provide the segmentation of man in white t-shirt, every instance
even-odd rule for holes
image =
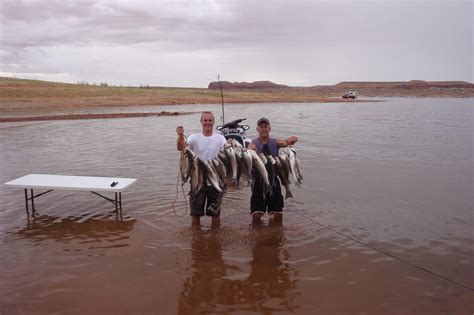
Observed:
[[[200,121],[202,126],[202,132],[193,134],[186,139],[184,136],[184,127],[178,126],[176,130],[178,137],[178,150],[183,151],[187,145],[196,155],[200,159],[204,161],[211,160],[216,157],[227,141],[222,135],[213,133],[215,118],[212,112],[207,111],[202,113]],[[191,209],[190,213],[193,225],[200,224],[200,217],[204,215],[211,216],[213,224],[220,222],[220,209],[224,192],[219,193],[215,188],[206,183],[199,192],[190,198],[190,203]]]

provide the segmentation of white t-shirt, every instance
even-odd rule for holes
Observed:
[[[210,160],[216,157],[226,142],[225,137],[220,134],[216,134],[214,133],[210,136],[205,136],[201,133],[196,133],[189,136],[186,141],[192,151],[196,153],[197,157],[204,161]]]

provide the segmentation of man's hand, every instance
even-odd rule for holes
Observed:
[[[186,146],[186,141],[184,135],[184,129],[182,126],[178,126],[176,129],[176,132],[178,136],[177,143],[177,148],[180,152],[181,151],[185,150]]]
[[[298,137],[296,136],[291,136],[287,139],[288,145],[292,145],[298,141]]]

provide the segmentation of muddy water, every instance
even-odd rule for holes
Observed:
[[[245,186],[228,192],[224,200],[221,226],[212,228],[209,219],[203,218],[201,227],[192,227],[181,189],[176,189],[177,167],[174,127],[183,124],[188,134],[199,130],[199,115],[100,120],[11,123],[0,125],[0,183],[31,173],[40,173],[138,178],[138,182],[123,194],[124,211],[117,215],[110,203],[87,192],[54,191],[36,199],[37,217],[27,220],[22,190],[0,186],[0,313],[5,314],[72,314],[95,313],[125,314],[253,313],[346,314],[471,314],[474,306],[473,237],[473,114],[472,99],[392,99],[383,103],[335,104],[292,104],[230,105],[226,107],[226,118],[247,117],[253,137],[256,119],[265,114],[272,122],[274,136],[300,135],[301,140],[297,147],[304,169],[303,189],[292,188],[295,198],[286,202],[283,226],[276,226],[266,218],[261,226],[249,226],[249,188]],[[189,111],[212,110],[219,114],[221,106],[172,106],[172,110]]]

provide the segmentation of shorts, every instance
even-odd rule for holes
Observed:
[[[219,193],[214,187],[205,185],[195,195],[191,195],[190,200],[190,208],[191,206],[190,215],[192,216],[196,216],[200,217],[205,215],[213,217],[219,217],[221,208],[222,200],[223,194],[224,196],[224,191]]]
[[[272,186],[271,191],[264,194],[261,183],[262,179],[259,174],[255,174],[252,183],[252,193],[250,202],[251,216],[255,213],[263,213],[268,212],[269,214],[276,213],[281,213],[283,209],[284,205],[284,200],[281,191],[281,185],[279,180],[275,175],[273,181],[271,182]]]

